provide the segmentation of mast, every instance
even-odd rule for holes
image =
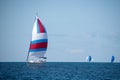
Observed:
[[[28,54],[26,60],[27,62],[29,58],[29,52],[28,50]]]
[[[26,60],[27,62],[29,58],[29,51],[28,49],[28,54]],[[29,48],[30,50],[30,46],[29,44]]]
[[[27,57],[26,61],[28,61],[29,55],[29,51]]]

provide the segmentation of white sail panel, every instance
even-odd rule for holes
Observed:
[[[37,52],[30,52],[29,55],[32,56],[40,57],[44,57],[44,53],[45,55],[46,51],[39,51]]]
[[[47,33],[40,33],[38,34],[33,34],[32,37],[32,41],[40,39],[47,39]]]
[[[37,19],[35,19],[34,25],[33,25],[33,31],[32,31],[32,35],[37,34]],[[36,17],[37,18],[37,17]]]

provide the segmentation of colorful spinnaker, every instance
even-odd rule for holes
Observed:
[[[36,16],[33,28],[32,35],[32,39],[30,43],[29,51],[28,52],[27,61],[33,63],[41,63],[45,62],[47,58],[46,59],[45,55],[47,48],[48,42],[47,33],[45,28],[41,22],[38,16]]]

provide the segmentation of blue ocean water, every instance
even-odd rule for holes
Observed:
[[[30,64],[23,62],[1,62],[0,65],[0,80],[120,80],[120,63],[88,63],[72,62],[48,62],[42,65],[34,64]]]

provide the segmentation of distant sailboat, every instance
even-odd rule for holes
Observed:
[[[48,41],[46,29],[45,28],[41,22],[38,16],[36,16],[33,28],[32,35],[32,40],[31,40],[29,49],[27,58],[27,62],[34,63],[42,63],[46,62],[47,57],[44,56],[46,52],[47,48]]]
[[[111,58],[111,63],[113,63],[115,59],[115,57],[113,55]]]
[[[89,62],[93,61],[93,58],[91,56],[87,56],[86,58],[87,62]]]

